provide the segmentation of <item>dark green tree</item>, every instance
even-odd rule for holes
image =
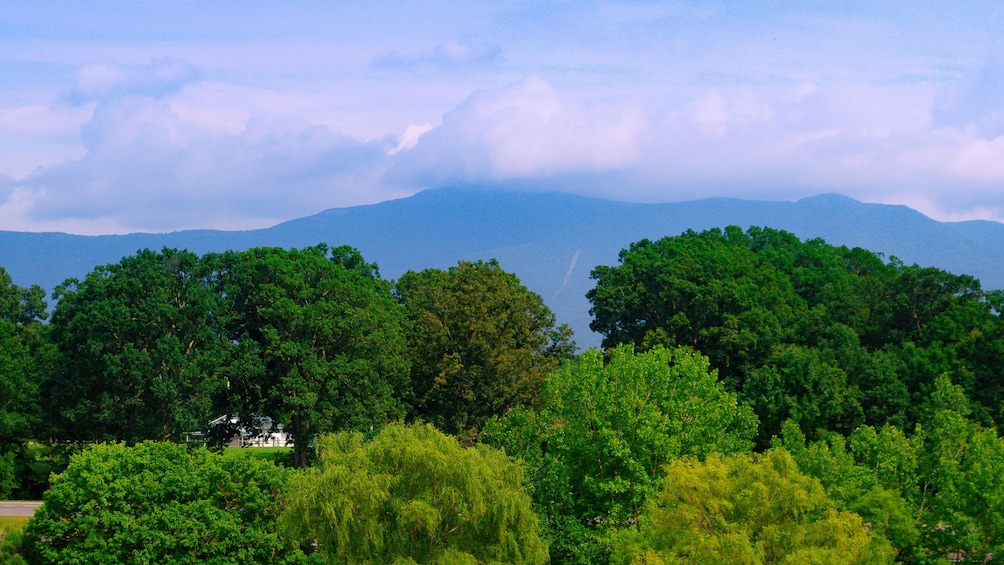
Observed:
[[[499,451],[482,446],[463,448],[457,440],[426,424],[412,427],[390,424],[368,442],[358,433],[343,433],[318,439],[319,460],[293,480],[284,523],[294,537],[313,539],[326,563],[411,564],[544,564],[547,560],[547,546],[540,536],[539,525],[523,485],[522,468]]]
[[[223,306],[218,295],[205,285],[200,259],[191,252],[165,249],[160,252],[144,250],[111,265],[96,268],[81,281],[72,278],[56,289],[55,296],[59,301],[52,318],[51,336],[60,356],[57,368],[43,383],[52,436],[64,441],[124,441],[133,443],[147,439],[180,441],[185,432],[201,430],[217,414],[219,398],[227,387],[222,368],[227,367],[230,345],[222,335],[217,320]]]
[[[0,499],[6,499],[21,490],[25,471],[27,445],[39,423],[41,411],[38,380],[45,368],[34,360],[45,348],[45,329],[40,323],[46,316],[45,294],[37,284],[27,289],[14,285],[7,271],[0,267]]]
[[[1004,294],[983,292],[975,278],[885,259],[866,250],[831,246],[818,239],[803,242],[791,234],[767,228],[751,228],[745,232],[735,226],[634,243],[620,254],[619,266],[598,266],[592,274],[597,286],[587,294],[595,320],[590,327],[604,334],[604,344],[631,343],[644,349],[657,343],[689,345],[707,355],[728,387],[754,406],[762,424],[758,445],[765,448],[787,418],[793,419],[812,440],[828,429],[846,434],[863,424],[878,426],[889,423],[909,429],[923,418],[920,409],[934,390],[934,379],[947,372],[974,402],[971,418],[988,426],[1004,417],[1004,390],[997,384],[1004,375],[1004,323],[1000,315]]]
[[[352,248],[337,248],[333,256],[325,244],[303,249],[258,248],[206,257],[213,285],[225,300],[223,324],[227,341],[234,345],[236,362],[229,369],[231,412],[268,415],[293,436],[295,465],[305,466],[311,442],[317,434],[341,430],[370,430],[406,414],[401,397],[409,388],[403,313],[393,299],[389,284],[377,278],[375,266],[366,264]]]
[[[564,359],[570,358],[575,348],[568,326],[556,324],[554,316],[538,295],[526,289],[515,275],[504,271],[495,260],[487,262],[462,262],[446,271],[435,269],[405,273],[396,283],[395,294],[409,316],[409,352],[412,365],[413,417],[433,424],[445,431],[465,437],[474,436],[488,417],[504,414],[515,406],[536,404],[544,378]]]

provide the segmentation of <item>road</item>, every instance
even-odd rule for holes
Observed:
[[[42,501],[11,501],[9,502],[0,502],[0,516],[33,516],[36,509],[42,505]]]

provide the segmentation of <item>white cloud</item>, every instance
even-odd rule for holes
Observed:
[[[416,186],[464,182],[494,182],[538,176],[610,170],[628,166],[638,160],[639,152],[636,143],[645,125],[639,112],[623,107],[588,106],[559,96],[547,82],[537,76],[502,88],[475,92],[462,104],[444,116],[442,125],[425,134],[411,151],[400,154],[388,176],[389,180],[411,182]]]
[[[172,229],[214,226],[257,227],[312,213],[331,206],[377,201],[393,195],[377,186],[375,179],[385,165],[387,142],[363,142],[340,135],[329,128],[282,117],[254,117],[238,133],[207,133],[202,124],[188,122],[174,111],[170,103],[158,98],[129,96],[100,104],[82,131],[87,154],[82,158],[43,168],[17,182],[17,197],[8,201],[8,211],[16,209],[44,225],[63,220],[103,228],[114,224],[115,231]]]
[[[394,155],[403,150],[410,149],[417,145],[420,137],[424,134],[433,129],[433,124],[423,124],[421,125],[409,124],[404,133],[398,145],[388,151],[387,155]]]

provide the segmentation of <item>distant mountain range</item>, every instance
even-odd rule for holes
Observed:
[[[334,245],[349,244],[359,249],[367,260],[378,262],[384,278],[395,279],[408,270],[449,267],[461,259],[497,258],[505,269],[516,273],[529,288],[540,294],[561,321],[571,325],[581,346],[597,345],[600,337],[589,331],[589,304],[583,295],[593,286],[588,274],[594,266],[616,264],[618,252],[633,241],[728,225],[772,227],[787,230],[804,239],[819,237],[832,244],[861,247],[914,263],[977,276],[985,288],[1004,288],[1004,224],[987,221],[940,223],[904,206],[867,204],[833,193],[791,202],[772,202],[717,198],[670,204],[635,204],[565,194],[445,189],[424,191],[408,198],[371,205],[337,209],[263,229],[243,231],[196,230],[157,234],[82,236],[54,233],[0,232],[0,263],[20,286],[37,283],[50,290],[68,277],[82,277],[96,266],[113,262],[142,248],[186,248],[197,253],[263,246],[302,247],[322,242]]]

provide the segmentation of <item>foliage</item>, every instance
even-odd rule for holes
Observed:
[[[337,248],[333,256],[324,244],[304,249],[257,248],[242,252],[206,256],[218,294],[225,298],[225,336],[238,353],[228,377],[233,410],[245,416],[255,413],[271,416],[275,422],[283,422],[294,443],[294,461],[297,466],[306,465],[309,446],[316,434],[347,429],[370,430],[405,414],[401,399],[409,384],[403,314],[393,300],[388,283],[376,278],[376,266],[365,263],[352,248]]]
[[[723,458],[714,453],[702,461],[692,457],[676,460],[668,465],[664,484],[657,499],[653,499],[639,522],[639,530],[628,530],[619,535],[614,562],[626,564],[659,563],[726,563],[745,564],[768,563],[884,563],[893,561],[890,548],[868,533],[859,515],[836,510],[818,481],[800,473],[792,457],[782,449],[772,449],[762,455],[739,454]]]
[[[542,381],[562,359],[570,357],[575,348],[567,325],[556,326],[554,316],[538,295],[526,289],[515,275],[506,272],[493,260],[489,262],[462,262],[446,271],[434,269],[406,273],[396,282],[395,293],[410,318],[408,344],[412,363],[413,411],[416,418],[433,424],[445,431],[466,437],[476,434],[487,418],[503,414],[516,405],[536,405]]]
[[[49,414],[56,436],[63,440],[92,441],[118,440],[133,443],[147,439],[179,441],[183,433],[202,429],[218,410],[218,398],[227,385],[219,369],[227,364],[228,344],[221,336],[215,319],[221,309],[218,298],[203,284],[200,259],[187,251],[165,249],[158,253],[146,249],[117,263],[97,268],[80,281],[72,279],[56,289],[57,306],[52,319],[52,339],[62,357],[57,370],[44,383],[44,394],[49,400]]]
[[[775,442],[790,452],[802,472],[819,480],[838,510],[849,510],[860,515],[873,535],[885,538],[896,551],[898,560],[906,560],[917,556],[920,532],[915,520],[916,507],[905,498],[917,482],[917,456],[920,438],[906,438],[898,428],[888,425],[878,430],[866,426],[856,431],[849,441],[837,434],[831,434],[819,441],[806,445],[805,436],[790,419],[784,426],[783,441]],[[870,465],[864,463],[859,453],[866,450]]]
[[[46,564],[75,563],[284,563],[303,557],[298,548],[278,535],[276,527],[282,498],[292,471],[240,454],[218,455],[205,450],[187,451],[183,446],[167,443],[144,442],[130,448],[122,444],[98,444],[74,457],[66,471],[56,477],[40,508],[25,529],[25,541],[33,561]]]
[[[588,293],[596,331],[603,333],[605,347],[627,342],[646,349],[655,344],[690,345],[709,357],[725,384],[753,406],[762,422],[757,444],[765,448],[786,419],[792,419],[813,440],[832,430],[846,435],[863,424],[878,426],[889,423],[909,430],[924,417],[919,411],[939,375],[948,372],[974,402],[972,417],[986,424],[1004,418],[1004,390],[997,385],[1004,357],[1004,324],[995,305],[1004,305],[1004,294],[983,292],[974,278],[887,260],[862,249],[830,246],[818,239],[802,242],[792,234],[767,228],[751,228],[745,232],[734,226],[634,243],[620,254],[619,266],[598,266],[592,273],[597,286]]]
[[[482,563],[539,564],[547,561],[547,547],[538,534],[538,521],[530,508],[530,497],[524,492],[521,467],[498,451],[482,446],[465,448],[430,425],[408,427],[391,423],[368,442],[358,433],[343,433],[318,438],[318,462],[292,480],[290,501],[284,522],[294,537],[315,538],[319,553],[327,563],[412,564]]]
[[[25,563],[22,553],[22,536],[21,532],[24,526],[28,521],[29,517],[10,517],[0,516],[0,565],[24,565]]]
[[[45,368],[39,359],[45,348],[45,330],[40,321],[46,319],[44,293],[37,285],[25,289],[13,284],[8,273],[0,267],[0,499],[8,499],[14,494],[23,494],[22,485],[25,473],[25,459],[28,442],[41,421],[41,408],[38,381]]]
[[[514,409],[505,418],[488,423],[481,441],[502,447],[511,455],[523,458],[527,463],[536,506],[553,536],[552,559],[557,562],[595,562],[604,558],[603,540],[609,531],[633,522],[641,511],[646,499],[657,492],[663,465],[680,456],[749,451],[757,420],[748,407],[739,405],[734,394],[726,393],[703,356],[683,348],[668,350],[659,346],[637,355],[630,345],[611,350],[608,364],[597,350],[588,350],[576,361],[558,369],[545,383],[540,411]]]
[[[983,562],[985,555],[1004,555],[1004,497],[1004,442],[995,429],[984,427],[967,419],[970,404],[961,387],[943,376],[936,379],[935,390],[925,408],[925,420],[910,437],[894,426],[888,425],[878,429],[863,425],[846,439],[832,433],[823,440],[807,444],[801,431],[791,422],[785,425],[782,444],[791,450],[801,469],[808,474],[819,479],[839,508],[856,511],[870,524],[874,533],[886,537],[898,552],[898,559],[913,563],[935,563],[952,556],[956,560]]]

